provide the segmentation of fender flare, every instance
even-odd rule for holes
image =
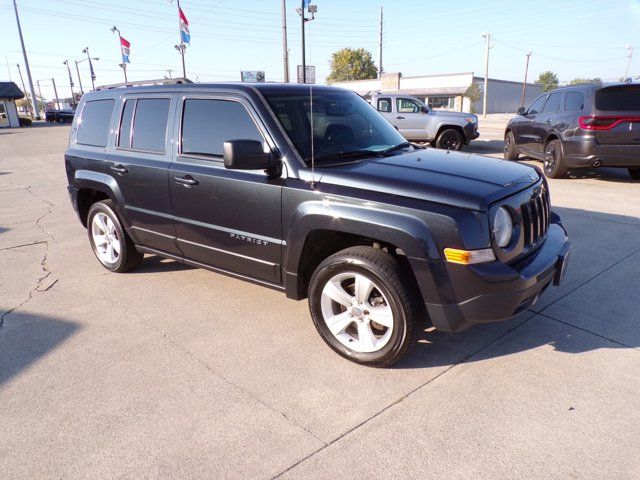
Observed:
[[[103,173],[87,170],[76,170],[74,173],[74,178],[73,187],[79,190],[84,189],[90,189],[102,192],[108,196],[114,203],[118,214],[126,229],[130,230],[130,224],[125,213],[121,207],[125,202],[124,197],[115,179],[111,176]]]

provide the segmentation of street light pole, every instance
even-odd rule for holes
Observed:
[[[624,81],[626,81],[630,67],[632,56],[633,51],[633,47],[629,44],[626,45],[627,53],[627,57],[628,59],[625,71],[624,78],[623,76]]]
[[[183,74],[183,78],[186,78],[186,74],[185,55],[186,46],[183,41],[182,28],[181,18],[180,17],[181,13],[180,0],[177,0],[178,13],[179,13],[178,17],[179,29],[179,37],[180,41],[178,45],[174,45],[175,49],[180,52],[181,58],[182,68]]]
[[[30,104],[24,81],[19,64],[16,64],[19,74],[21,80],[22,88],[23,91],[27,97],[27,106],[30,113],[33,118],[34,114],[34,110],[37,108],[34,108],[33,99],[36,96],[34,95]]]
[[[488,78],[489,64],[489,57],[491,33],[483,33],[482,37],[486,39],[485,60],[484,90],[483,95],[483,117],[486,118],[487,114]]]
[[[66,60],[62,63],[67,67],[69,79],[69,83],[71,92],[71,106],[75,106],[75,95],[73,90],[74,84],[68,60]]]
[[[379,59],[378,74],[378,78],[381,78],[383,73],[382,61],[383,51],[383,8],[381,5],[380,10],[380,15],[379,48]]]
[[[95,84],[96,76],[93,67],[89,51],[89,47],[87,47],[81,51],[87,55],[87,59],[89,63],[90,74],[92,83],[92,89],[95,90]]]
[[[56,102],[58,110],[61,110],[60,103],[54,78],[51,79],[53,86],[54,92],[56,100]]]
[[[118,32],[118,35],[120,51],[122,58],[123,61],[119,65],[123,70],[125,81],[125,83],[128,83],[126,68],[127,68],[124,58],[122,47],[122,39],[121,34],[119,30],[115,25],[111,29],[112,33]]]
[[[42,105],[43,98],[40,87],[40,82],[38,79],[37,84],[38,91],[39,97],[41,102],[40,102]],[[43,110],[46,110],[46,108],[43,108]]]
[[[305,24],[306,22],[304,10],[305,0],[301,0],[301,29],[302,35],[301,33],[302,47],[302,76],[303,84],[306,84],[306,62],[305,39]]]
[[[29,91],[31,96],[32,103],[35,107],[36,103],[36,97],[31,74],[24,42],[19,17],[16,1],[17,0],[13,0],[14,9],[21,46],[26,69],[27,77],[30,89]],[[41,119],[39,111],[35,111],[35,117],[38,121]],[[27,93],[25,89],[25,94]]]
[[[79,84],[81,96],[84,95],[83,87],[82,85],[81,78],[79,70],[79,66],[78,65],[79,63],[76,59],[75,61],[75,65],[76,67]]]
[[[527,52],[526,55],[526,62],[525,73],[522,91],[521,102],[521,106],[524,106],[526,90],[529,62],[530,57],[532,54],[532,52]]]
[[[283,54],[284,82],[289,84],[289,60],[288,55],[287,36],[286,13],[286,0],[282,0],[282,32]]]

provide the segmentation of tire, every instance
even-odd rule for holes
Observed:
[[[437,137],[435,143],[437,148],[457,151],[461,150],[464,144],[464,139],[462,135],[457,129],[447,128],[440,132]]]
[[[388,367],[403,358],[414,345],[422,310],[419,303],[420,295],[406,271],[389,253],[371,247],[359,246],[343,250],[325,259],[316,269],[312,275],[308,291],[309,305],[314,325],[325,342],[340,355],[356,363],[378,367]],[[364,289],[357,299],[356,284]]]
[[[504,144],[504,158],[507,160],[514,161],[518,159],[519,155],[515,140],[513,133],[510,131],[505,135]]]
[[[123,228],[121,222],[116,214],[112,200],[103,200],[92,205],[88,213],[87,230],[91,246],[96,257],[105,268],[113,272],[121,273],[131,270],[139,265],[143,258],[143,254],[137,251],[134,244]]]
[[[547,177],[556,179],[561,178],[565,178],[568,170],[565,163],[560,140],[555,139],[552,140],[546,145],[544,155],[544,172]]]
[[[631,178],[636,180],[640,180],[640,168],[636,167],[632,168],[629,168],[628,171]]]

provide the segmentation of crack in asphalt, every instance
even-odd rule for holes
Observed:
[[[55,204],[34,193],[31,189],[31,185],[24,189],[33,196],[47,205],[47,210],[35,220],[35,224],[49,239],[42,241],[32,243],[32,245],[45,244],[44,252],[40,264],[41,271],[45,273],[38,278],[34,287],[27,293],[27,298],[18,305],[4,312],[0,317],[0,329],[4,326],[5,319],[15,311],[21,308],[25,305],[32,299],[34,294],[39,291],[41,292],[48,291],[59,281],[56,279],[44,289],[42,287],[44,281],[50,276],[52,272],[48,266],[47,262],[51,241],[55,240],[54,235],[42,226],[41,221],[48,215],[52,213]],[[6,248],[18,248],[19,246]]]

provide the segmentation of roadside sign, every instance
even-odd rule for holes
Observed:
[[[265,83],[265,71],[241,71],[241,81],[245,83]]]
[[[316,84],[315,73],[315,66],[306,65],[306,83],[311,84]],[[303,83],[303,73],[302,65],[297,65],[297,71],[298,83]]]

